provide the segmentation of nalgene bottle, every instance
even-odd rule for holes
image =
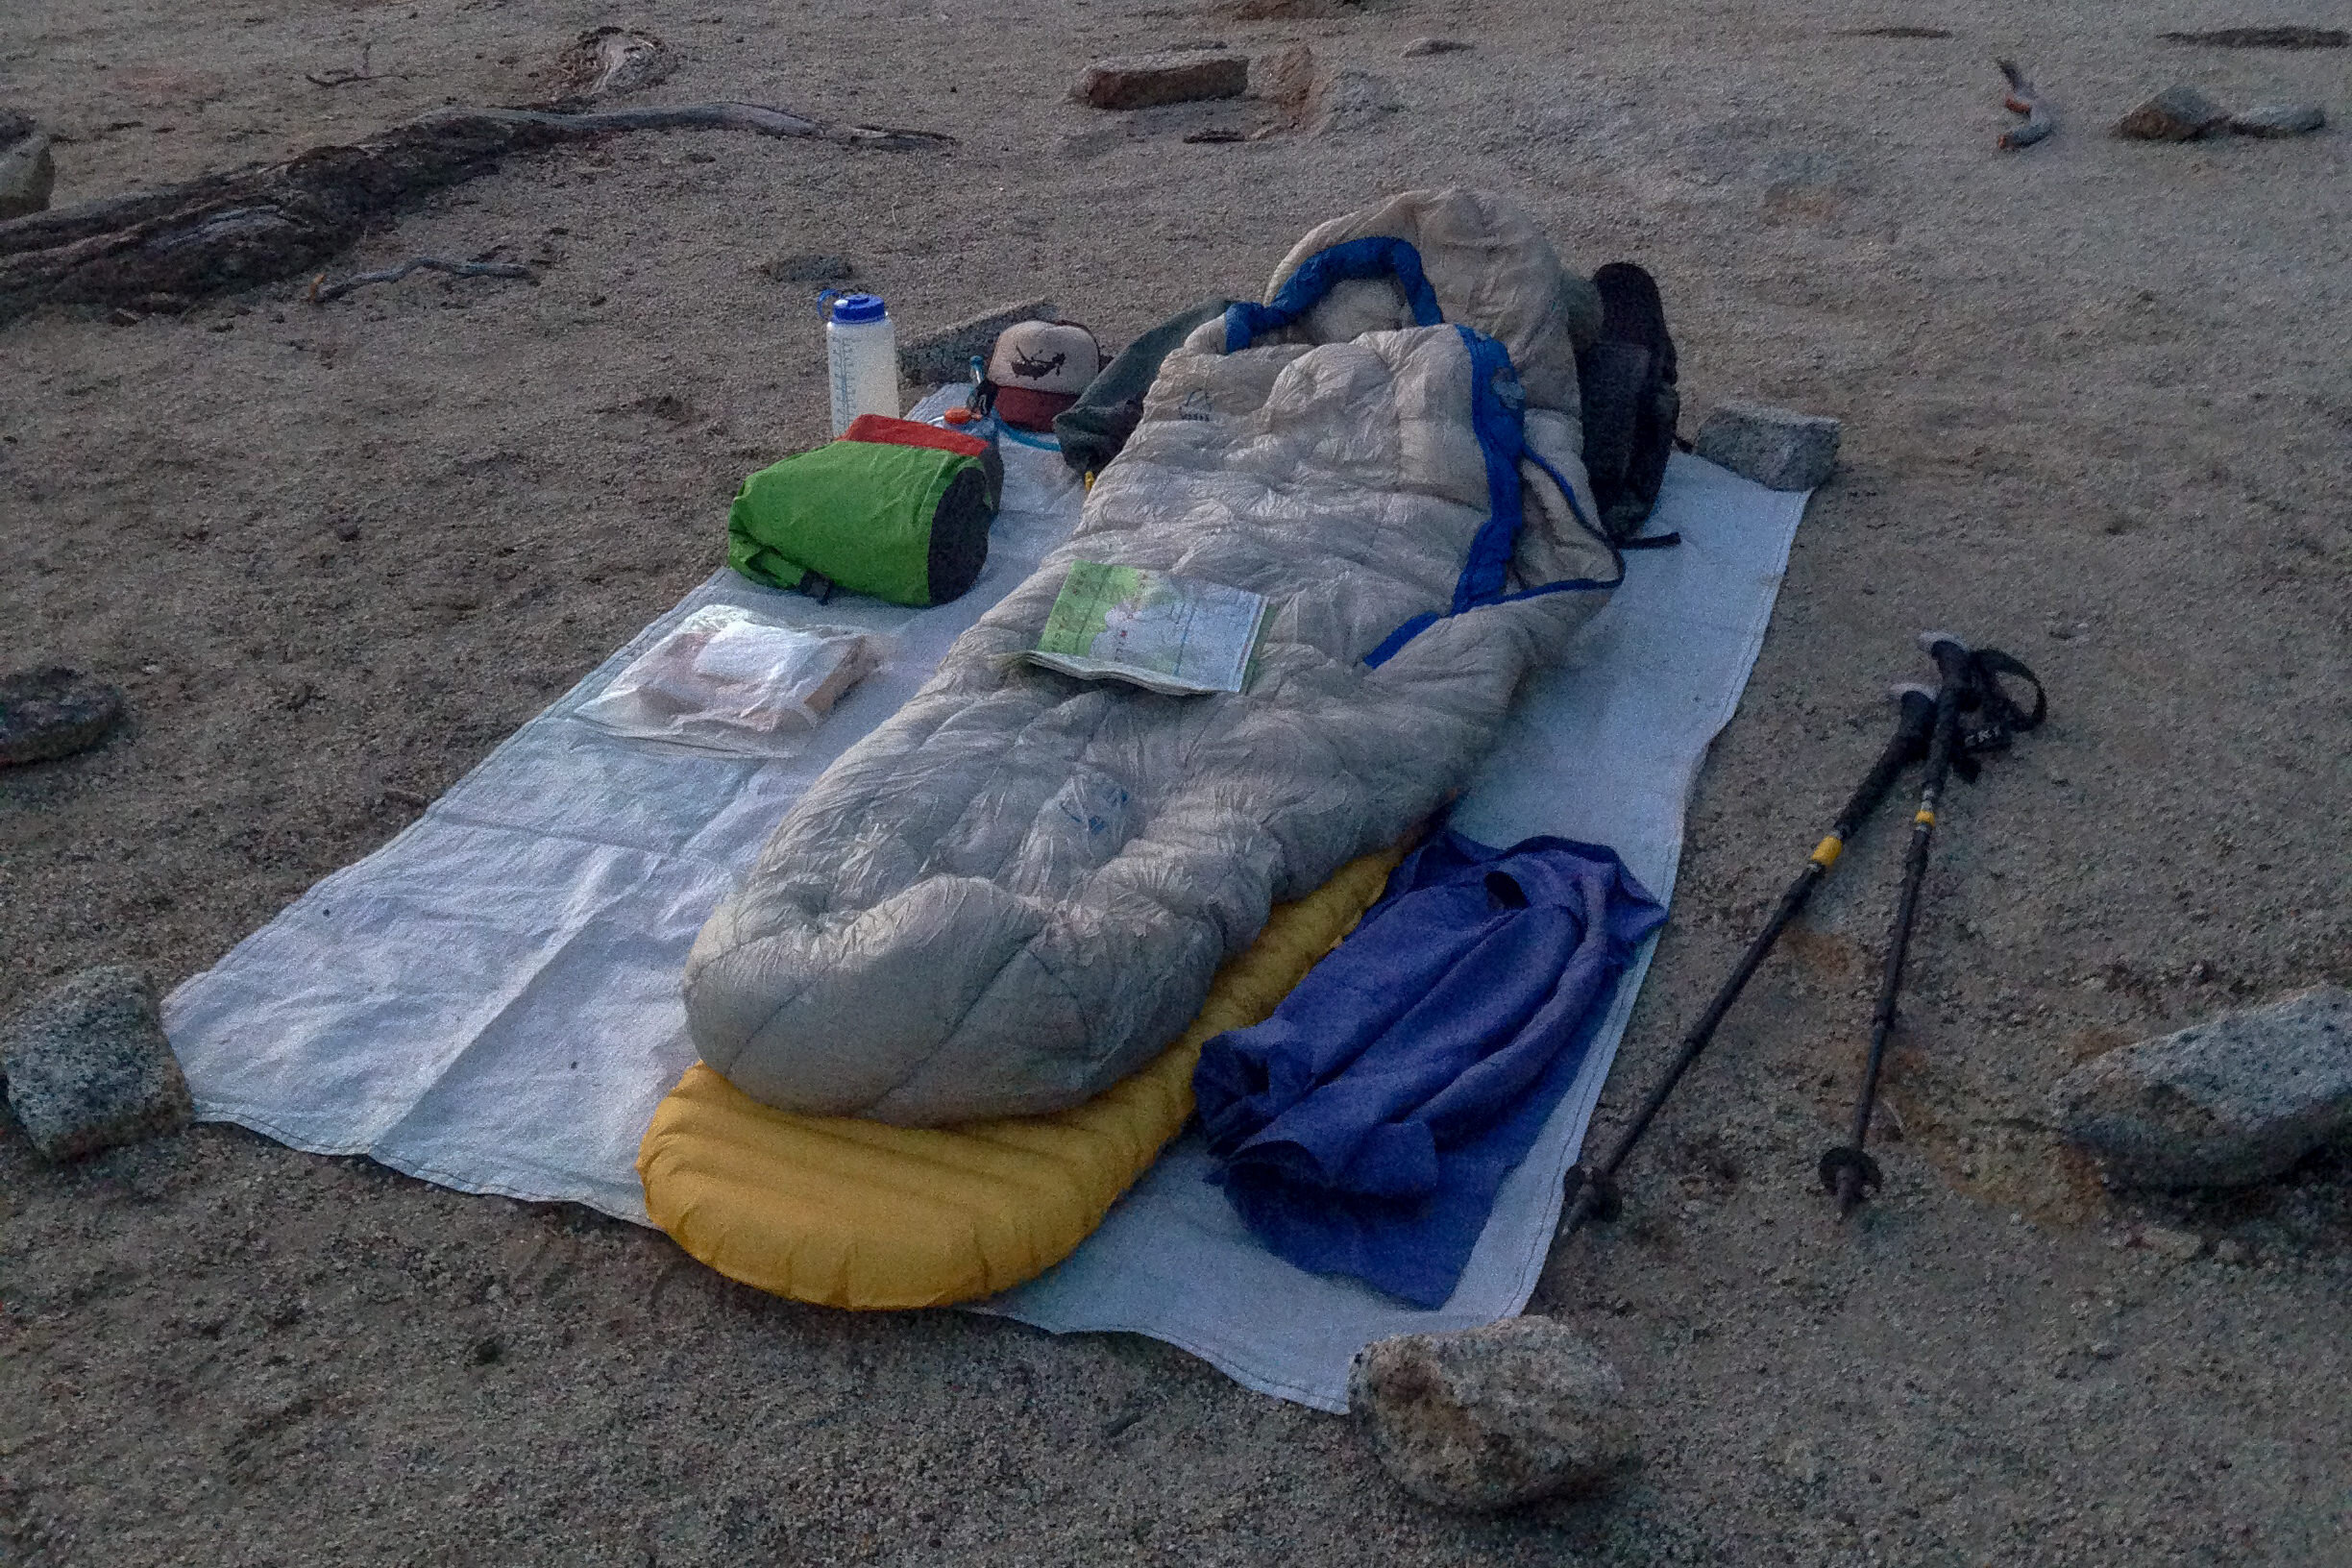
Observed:
[[[858,415],[870,413],[896,418],[900,413],[894,327],[881,299],[869,293],[832,296],[826,326],[832,433],[838,439]]]

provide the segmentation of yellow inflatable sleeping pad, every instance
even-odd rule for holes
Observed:
[[[848,1309],[903,1309],[952,1304],[988,1296],[1036,1277],[1071,1253],[1183,1125],[1192,1109],[1191,1078],[1201,1045],[1216,1033],[1259,1022],[1360,919],[1405,851],[1403,845],[1352,862],[1310,896],[1276,908],[1256,942],[1218,971],[1199,1017],[1156,1060],[1093,1099],[1065,1112],[939,1128],[901,1128],[865,1119],[789,1114],[749,1099],[705,1064],[695,1064],[658,1107],[641,1144],[638,1165],[651,1220],[694,1257],[731,1278],[789,1298]]]

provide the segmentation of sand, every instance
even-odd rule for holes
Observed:
[[[2342,1457],[2352,1450],[2352,1171],[2338,1160],[2231,1201],[2111,1200],[2049,1134],[2046,1087],[2080,1057],[2305,983],[2352,978],[2344,816],[2352,798],[2352,185],[2344,135],[2144,146],[2103,134],[2140,97],[2183,77],[2233,104],[2304,96],[2342,112],[2346,56],[2160,44],[2164,29],[2335,19],[2305,0],[2243,16],[2210,3],[1755,7],[1393,1],[1291,17],[1048,0],[773,9],[712,3],[645,19],[680,57],[654,101],[733,98],[956,135],[951,153],[887,155],[723,135],[649,135],[526,158],[405,211],[329,270],[490,253],[538,266],[538,283],[421,276],[312,307],[291,282],[131,323],[59,310],[0,330],[0,666],[70,662],[122,683],[135,719],[96,752],[0,775],[0,1007],[94,962],[135,962],[167,986],[207,966],[321,875],[362,855],[721,559],[723,507],[744,473],[823,434],[815,290],[758,270],[779,253],[845,254],[910,331],[1043,291],[1115,340],[1210,290],[1249,291],[1310,224],[1401,187],[1469,181],[1529,201],[1580,265],[1638,258],[1658,274],[1681,349],[1689,420],[1734,397],[1842,417],[1844,466],[1813,502],[1753,686],[1701,781],[1678,906],[1601,1119],[1625,1113],[1880,739],[1883,682],[1921,674],[1911,635],[1942,625],[2024,655],[2051,684],[2053,722],[1948,810],[1888,1090],[1901,1123],[1880,1201],[1840,1231],[1810,1184],[1857,1066],[1899,844],[1883,828],[1858,847],[1630,1169],[1627,1221],[1561,1249],[1535,1305],[1595,1336],[1646,1408],[1649,1461],[1618,1493],[1481,1522],[1434,1514],[1393,1492],[1346,1423],[1250,1394],[1166,1346],[943,1314],[854,1318],[766,1300],[687,1262],[664,1237],[581,1213],[463,1196],[217,1126],[57,1170],[0,1130],[0,1560],[59,1563],[2309,1563],[2352,1557]],[[521,103],[581,27],[641,17],[541,0],[325,6],[17,3],[0,43],[0,98],[57,127],[60,206],[351,136],[446,103]],[[1295,40],[1372,82],[1327,134],[1206,144],[1183,136],[1271,117],[1249,100],[1108,116],[1062,96],[1090,59],[1212,37],[1257,54]],[[2063,116],[2052,142],[2006,156],[1993,55],[2017,54]],[[1849,36],[1890,23],[1948,29],[1948,39]],[[1432,33],[1472,49],[1402,59]]]

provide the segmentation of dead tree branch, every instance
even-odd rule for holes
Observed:
[[[519,263],[456,261],[431,257],[418,257],[397,267],[373,272],[357,274],[331,284],[325,283],[323,275],[314,282],[307,297],[312,304],[324,304],[362,286],[397,282],[420,270],[430,270],[455,277],[485,277],[527,280],[533,276],[528,266]]]
[[[449,110],[390,129],[357,144],[313,148],[284,162],[207,175],[176,186],[0,222],[0,325],[45,304],[80,304],[151,309],[182,306],[203,297],[303,274],[352,244],[371,221],[422,194],[487,174],[507,155],[641,130],[724,130],[880,151],[936,150],[954,142],[935,133],[827,122],[752,104],[712,103],[692,106],[573,111],[557,109]]]

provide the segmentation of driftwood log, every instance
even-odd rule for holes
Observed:
[[[655,130],[729,130],[889,152],[952,146],[953,138],[933,133],[830,123],[747,103],[615,110],[498,109],[447,110],[395,127],[354,145],[317,147],[284,162],[208,175],[179,185],[0,222],[0,325],[47,303],[149,309],[180,308],[200,298],[304,274],[354,242],[371,222],[418,195],[489,173],[505,155],[628,132]]]

